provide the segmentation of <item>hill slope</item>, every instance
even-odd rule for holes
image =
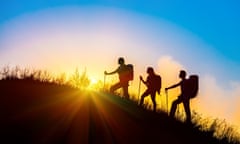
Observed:
[[[30,80],[0,80],[0,112],[1,116],[0,123],[0,143],[87,143],[150,143],[173,144],[182,144],[229,143],[225,140],[219,140],[213,137],[211,132],[203,132],[192,126],[187,125],[170,118],[164,113],[154,113],[144,109],[133,102],[116,96],[101,92],[82,91],[70,87]]]

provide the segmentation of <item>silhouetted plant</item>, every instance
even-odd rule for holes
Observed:
[[[215,119],[207,117],[208,118],[205,118],[201,115],[193,111],[192,120],[196,127],[197,127],[202,131],[204,131],[212,136],[217,138],[222,141],[226,141],[228,143],[240,143],[240,138],[238,133],[236,129],[232,126],[227,123],[226,120],[222,120],[215,118]]]
[[[152,109],[152,105],[148,98],[147,97],[142,106],[146,109],[151,110]]]
[[[32,80],[36,80],[44,82],[51,82],[53,78],[53,77],[49,72],[45,70],[45,71],[33,69],[28,68],[24,68],[22,69],[18,66],[11,68],[8,66],[6,66],[2,68],[0,72],[1,75],[1,79],[10,80],[19,79]]]
[[[210,127],[210,131],[214,131],[214,136],[223,140],[226,140],[230,142],[236,139],[236,130],[232,127],[234,126],[229,126],[231,125],[227,124],[226,120],[214,119]]]
[[[18,79],[20,76],[21,68],[20,70],[19,66],[14,67],[11,71],[11,77],[14,79]]]
[[[40,70],[33,70],[32,73],[33,78],[36,80],[42,81],[41,80],[42,71]]]
[[[54,82],[61,85],[67,84],[67,78],[66,73],[63,73],[58,76],[54,78]]]
[[[75,71],[71,76],[69,80],[69,83],[73,86],[77,88],[85,88],[89,86],[90,82],[89,78],[88,78],[86,70],[81,74],[80,75],[79,71],[77,67]]]
[[[7,66],[4,66],[1,71],[1,79],[8,79],[10,76],[10,68],[7,64]]]
[[[46,82],[51,82],[53,77],[54,76],[50,76],[52,75],[46,70],[42,71],[42,72],[40,77],[41,81]]]
[[[20,78],[25,79],[29,77],[30,77],[31,73],[30,75],[30,70],[26,68],[25,68],[21,70]]]
[[[90,86],[91,89],[99,91],[106,91],[106,89],[104,90],[104,86],[103,88],[104,85],[102,81],[100,80],[97,81],[97,82],[93,84],[91,82],[91,88]]]

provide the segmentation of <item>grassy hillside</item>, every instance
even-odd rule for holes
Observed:
[[[218,139],[213,136],[213,131],[200,131],[198,126],[191,125],[187,125],[179,121],[170,118],[163,112],[154,113],[150,111],[138,106],[135,102],[123,99],[117,96],[102,92],[84,91],[67,86],[33,80],[22,80],[17,79],[13,80],[0,80],[0,143],[87,143],[150,143],[173,144],[211,144],[238,143],[237,140],[228,141],[227,138]]]

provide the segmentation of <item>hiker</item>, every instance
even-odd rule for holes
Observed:
[[[180,86],[181,90],[181,93],[175,101],[173,101],[170,112],[170,116],[173,117],[174,117],[176,109],[178,104],[183,103],[186,115],[186,121],[187,123],[191,123],[191,119],[190,102],[190,96],[188,95],[186,74],[186,71],[182,70],[181,70],[179,74],[179,78],[181,78],[181,81],[178,83],[169,87],[165,88],[166,93],[168,89],[170,89],[174,88],[178,86]]]
[[[104,74],[107,75],[111,75],[117,73],[118,73],[119,77],[119,82],[118,82],[110,87],[110,92],[112,93],[116,90],[120,88],[124,89],[123,90],[123,94],[125,98],[129,99],[129,95],[128,91],[129,81],[132,80],[133,80],[133,66],[130,64],[126,65],[123,57],[120,57],[118,60],[118,64],[120,65],[115,71],[109,72],[109,73],[105,71]]]
[[[156,93],[157,91],[159,95],[160,94],[161,84],[161,77],[159,75],[155,74],[154,69],[152,67],[148,67],[147,69],[147,73],[148,75],[146,81],[143,80],[142,76],[140,76],[140,81],[142,81],[147,87],[146,91],[141,95],[140,105],[142,105],[144,101],[144,98],[149,95],[151,96],[151,99],[153,103],[153,111],[156,112],[156,106],[157,106],[155,98],[156,97]]]

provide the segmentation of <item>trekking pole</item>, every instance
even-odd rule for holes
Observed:
[[[140,95],[141,83],[141,79],[139,79],[139,83],[138,92],[138,102],[139,100]]]
[[[166,100],[167,112],[167,116],[168,114],[168,93],[166,89],[165,93],[166,91]]]
[[[106,74],[104,72],[104,76],[103,87],[104,92],[105,90],[105,86],[106,78]]]

